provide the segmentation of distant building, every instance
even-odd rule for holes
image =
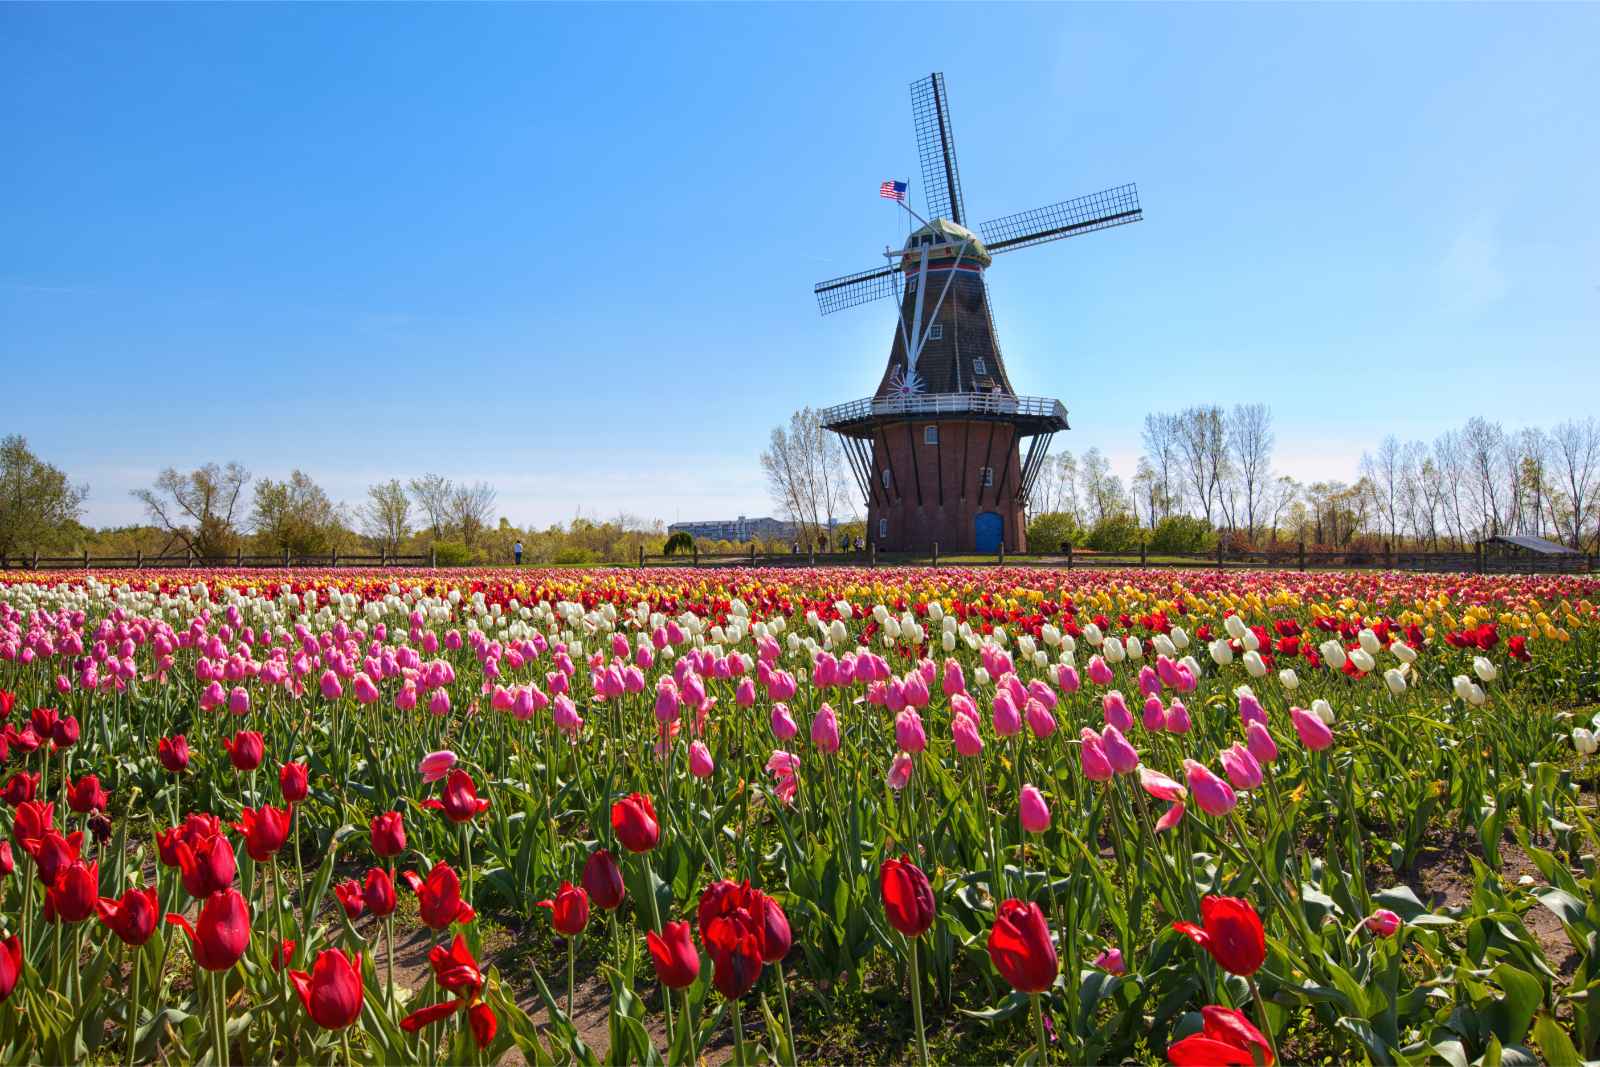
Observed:
[[[717,520],[680,522],[669,525],[668,533],[684,532],[695,538],[742,543],[758,540],[792,540],[797,534],[796,524],[769,517],[750,518],[740,516],[733,520]]]

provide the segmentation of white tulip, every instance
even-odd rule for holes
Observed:
[[[1401,663],[1411,664],[1417,657],[1417,652],[1403,641],[1397,640],[1390,645],[1390,650]]]
[[[1037,647],[1035,642],[1031,636],[1026,634],[1018,635],[1017,642],[1018,650],[1021,656],[1027,658],[1031,658]]]
[[[1571,735],[1575,748],[1580,755],[1591,755],[1600,749],[1600,741],[1594,732],[1582,727],[1578,727],[1573,730]]]
[[[847,639],[848,635],[847,628],[842,620],[836,619],[832,623],[829,629],[829,636],[835,645],[843,645]]]
[[[1340,642],[1330,638],[1319,646],[1319,650],[1325,665],[1334,670],[1342,670],[1347,660],[1347,656],[1345,650]]]
[[[1165,634],[1158,633],[1154,635],[1151,642],[1157,654],[1166,656],[1170,658],[1175,657],[1178,652],[1172,639]]]
[[[1348,653],[1350,661],[1362,672],[1371,672],[1376,665],[1373,656],[1363,648],[1357,648]]]
[[[883,633],[892,639],[897,641],[901,633],[901,626],[899,620],[892,617],[888,617],[883,622],[882,627]]]
[[[1473,661],[1473,670],[1483,682],[1493,682],[1498,676],[1498,668],[1484,656],[1476,656]]]
[[[1104,639],[1103,633],[1097,625],[1092,622],[1083,627],[1082,632],[1084,639],[1092,645],[1099,646]]]
[[[872,614],[875,621],[881,626],[886,620],[888,616],[888,610],[884,604],[875,604],[872,610]]]
[[[1335,723],[1335,714],[1330,704],[1326,699],[1318,698],[1312,702],[1310,710],[1320,718],[1325,724],[1330,726]]]
[[[1171,639],[1178,650],[1182,650],[1188,647],[1190,642],[1190,638],[1186,630],[1181,627],[1174,627],[1170,635]]]
[[[1255,651],[1259,649],[1260,643],[1259,639],[1253,631],[1246,630],[1245,634],[1240,638],[1242,646],[1247,650]]]
[[[1258,678],[1266,676],[1267,668],[1258,651],[1251,650],[1244,653],[1243,662],[1248,674],[1252,677]]]
[[[1362,649],[1370,655],[1376,655],[1382,647],[1379,638],[1370,628],[1364,628],[1359,631],[1357,638]]]
[[[1101,645],[1102,654],[1108,663],[1115,664],[1122,662],[1126,657],[1125,648],[1121,640],[1114,636],[1105,638]]]
[[[1135,661],[1142,660],[1144,656],[1144,651],[1143,644],[1137,636],[1129,636],[1125,643],[1125,648],[1128,658]]]
[[[1233,652],[1227,640],[1218,638],[1209,644],[1209,653],[1214,662],[1220,666],[1225,666],[1231,663],[1233,659]]]
[[[1452,688],[1455,696],[1465,702],[1468,698],[1472,684],[1471,680],[1465,675],[1457,675],[1452,680]]]
[[[1232,691],[1236,699],[1242,699],[1247,697],[1251,699],[1258,699],[1252,688],[1249,684],[1241,684]]]
[[[986,668],[980,666],[974,670],[974,676],[975,684],[980,685],[988,685],[990,682],[990,675]]]
[[[956,634],[950,630],[944,630],[941,636],[941,646],[946,653],[955,651],[957,641]]]
[[[1003,648],[1008,645],[1009,637],[1004,627],[996,626],[993,631],[993,638],[995,643]]]
[[[929,618],[936,623],[940,622],[944,617],[944,610],[941,602],[936,600],[929,603],[927,609]]]
[[[1033,656],[1033,660],[1036,668],[1042,671],[1048,668],[1050,661],[1049,655],[1045,650],[1036,650]]]
[[[1226,616],[1224,622],[1224,627],[1229,636],[1241,641],[1248,630],[1242,619],[1237,614]]]
[[[1063,634],[1061,638],[1061,646],[1065,653],[1069,655],[1076,651],[1076,641],[1071,635]]]
[[[835,609],[842,619],[848,620],[853,617],[853,609],[850,603],[846,600],[841,599],[834,604]]]
[[[1192,655],[1185,655],[1178,661],[1180,666],[1184,666],[1194,678],[1198,679],[1203,673],[1199,664]]]
[[[1391,694],[1398,695],[1404,692],[1407,686],[1405,671],[1395,668],[1390,668],[1384,672],[1383,678],[1386,685]]]

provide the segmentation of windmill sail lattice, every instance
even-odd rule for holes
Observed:
[[[1031,488],[1043,468],[1052,436],[1068,427],[1066,409],[1058,400],[1017,395],[1007,372],[994,326],[985,274],[996,254],[1141,220],[1137,189],[1130,184],[993,220],[976,233],[968,228],[944,75],[936,73],[911,85],[913,118],[929,218],[883,266],[820,282],[814,288],[820,313],[828,314],[886,297],[897,297],[899,308],[888,364],[873,396],[826,410],[823,422],[843,438],[848,459],[868,508],[868,537],[882,549],[927,551],[935,542],[948,551],[1025,551],[1024,517]]]

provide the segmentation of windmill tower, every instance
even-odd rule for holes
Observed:
[[[817,283],[814,290],[823,315],[892,295],[900,308],[887,367],[874,396],[826,409],[823,425],[840,435],[868,508],[868,539],[888,551],[927,551],[936,541],[945,551],[1026,551],[1024,510],[1054,434],[1068,428],[1066,408],[1056,399],[1017,395],[1006,372],[994,326],[984,275],[997,254],[1139,220],[1142,215],[1135,186],[1131,184],[990,221],[970,231],[957,166],[943,74],[935,73],[910,85],[927,216],[899,250],[886,250],[884,267]]]

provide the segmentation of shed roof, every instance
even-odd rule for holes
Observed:
[[[1513,546],[1544,555],[1580,555],[1577,551],[1561,544],[1540,537],[1521,535],[1499,535],[1488,539],[1488,543],[1499,543]]]

